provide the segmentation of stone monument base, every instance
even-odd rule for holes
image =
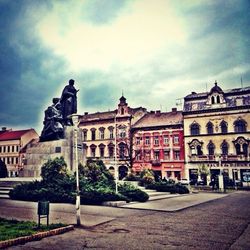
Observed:
[[[19,174],[20,177],[40,177],[41,172],[41,168],[49,159],[53,160],[57,157],[63,157],[67,165],[67,167],[71,172],[75,172],[75,151],[76,149],[74,141],[74,127],[70,126],[64,128],[65,139],[41,142],[34,142],[30,144],[27,148],[26,152],[25,163],[23,169]],[[78,162],[84,165],[86,160],[85,155],[85,146],[82,142],[81,135],[79,131],[77,134],[78,140]]]

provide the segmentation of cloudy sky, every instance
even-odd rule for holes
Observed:
[[[169,110],[176,105],[176,99],[181,98],[193,91],[202,92],[212,87],[215,79],[223,89],[237,88],[241,86],[241,76],[245,87],[250,85],[250,0],[106,0],[0,0],[0,87],[1,91],[0,104],[0,125],[15,128],[35,128],[40,134],[43,120],[43,113],[53,97],[60,97],[63,88],[71,78],[75,79],[76,88],[81,90],[78,94],[78,113],[114,110],[123,91],[130,107],[144,106],[149,110]]]

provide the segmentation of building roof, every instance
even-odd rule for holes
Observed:
[[[4,131],[4,133],[1,133],[0,136],[0,141],[12,140],[16,140],[21,139],[22,136],[28,132],[32,130],[35,130],[33,129],[27,129],[25,130],[8,131]]]
[[[181,125],[183,121],[182,111],[178,111],[166,112],[161,113],[160,111],[151,111],[145,115],[138,121],[137,121],[133,127],[134,128],[144,128],[149,127],[166,126],[177,125]]]
[[[115,111],[111,111],[99,112],[82,115],[80,118],[80,122],[97,121],[103,120],[114,119],[117,114],[117,110],[113,110]],[[146,112],[146,109],[141,107],[137,107],[139,108],[129,108],[129,114],[127,115],[133,115],[137,112],[141,110],[145,110]]]

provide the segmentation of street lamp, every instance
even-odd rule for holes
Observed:
[[[114,118],[115,126],[115,149],[114,151],[115,157],[114,156],[115,161],[115,165],[114,163],[115,167],[115,191],[117,195],[118,191],[118,176],[117,161],[117,129],[116,118],[116,114]]]
[[[79,181],[79,177],[78,160],[78,149],[77,145],[78,143],[77,139],[78,133],[79,115],[75,114],[72,114],[70,117],[72,120],[74,127],[74,136],[75,154],[75,161],[76,179],[76,215],[77,225],[79,226],[81,225],[80,210],[80,196]]]

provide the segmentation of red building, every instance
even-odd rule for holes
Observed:
[[[155,174],[162,178],[181,179],[184,175],[184,144],[183,119],[182,112],[178,110],[174,107],[171,112],[166,112],[162,113],[159,111],[152,111],[144,116],[137,122],[133,125],[133,153],[134,151],[133,170],[138,173],[146,168],[153,170]]]

